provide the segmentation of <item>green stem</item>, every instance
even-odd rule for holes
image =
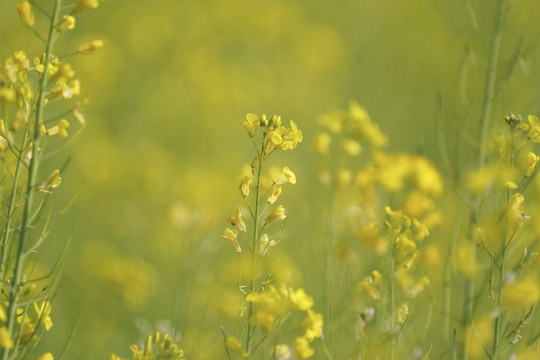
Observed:
[[[505,237],[503,243],[501,247],[501,253],[499,274],[498,283],[497,304],[495,309],[497,316],[495,320],[492,353],[492,360],[499,360],[499,345],[501,321],[502,304],[504,283],[506,250],[507,246]]]
[[[498,60],[505,9],[505,0],[498,0],[495,26],[491,46],[489,61],[486,78],[484,97],[482,107],[482,111],[480,119],[480,148],[478,161],[481,169],[484,167],[486,155],[486,147],[489,124],[489,119],[491,112],[491,104],[494,94]]]
[[[10,336],[12,336],[16,316],[17,300],[21,284],[22,273],[25,244],[27,239],[31,212],[35,181],[39,162],[39,130],[43,120],[43,113],[45,102],[45,90],[47,83],[48,73],[52,55],[52,51],[56,30],[56,26],[59,16],[59,11],[62,0],[56,0],[54,4],[53,13],[50,23],[46,46],[45,57],[44,70],[40,78],[34,126],[32,137],[32,153],[28,170],[28,176],[26,188],[26,201],[23,210],[20,234],[12,285],[10,290],[7,327]],[[4,349],[2,353],[2,360],[8,360],[11,349]]]
[[[505,11],[505,0],[498,0],[497,4],[496,15],[494,30],[492,39],[486,78],[482,108],[480,119],[478,165],[480,170],[484,168],[486,159],[486,149],[493,97],[495,93],[495,86],[500,46]],[[468,279],[465,285],[465,301],[463,310],[462,325],[462,330],[463,334],[472,321],[472,314],[474,298],[474,280]],[[483,195],[479,194],[474,198],[469,229],[472,230],[472,226],[478,222]],[[468,343],[471,339],[464,339],[464,343],[461,355],[464,360],[468,359]],[[473,248],[473,257],[475,252]]]
[[[450,325],[451,303],[451,280],[454,263],[455,250],[457,238],[458,236],[464,209],[464,203],[462,202],[458,211],[458,215],[454,225],[448,257],[445,265],[444,280],[443,319],[443,336],[445,341],[450,341]]]
[[[391,346],[391,360],[395,360],[396,339],[397,340],[395,332],[395,318],[396,320],[395,311],[395,283],[394,279],[395,265],[396,243],[397,240],[395,236],[393,240],[392,256],[391,261],[389,279],[390,277],[390,286],[391,308],[391,313],[390,326],[392,343]]]
[[[2,238],[2,247],[0,261],[0,281],[3,285],[5,279],[6,259],[9,240],[10,234],[13,230],[11,227],[11,223],[16,207],[17,192],[20,174],[21,169],[23,164],[23,152],[27,145],[28,137],[28,128],[26,128],[23,137],[21,144],[22,144],[21,150],[17,155],[17,161],[16,166],[15,173],[13,177],[13,183],[11,191],[10,199],[8,207],[6,221],[4,231]]]
[[[260,190],[262,171],[264,160],[264,150],[265,134],[263,134],[263,141],[259,155],[259,160],[257,172],[256,189],[256,194],[255,211],[253,215],[253,219],[254,227],[252,243],[252,253],[251,276],[249,289],[249,293],[253,292],[255,285],[255,269],[257,252],[258,228],[260,205]],[[248,325],[246,341],[246,351],[250,355],[253,333],[254,329],[249,322],[253,312],[253,308],[252,303],[248,303]]]

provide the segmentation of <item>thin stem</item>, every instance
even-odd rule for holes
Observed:
[[[443,323],[443,336],[445,341],[449,340],[450,332],[450,325],[451,303],[451,281],[452,273],[454,265],[454,259],[456,243],[463,216],[464,208],[464,203],[462,202],[458,211],[458,215],[455,223],[452,235],[448,258],[445,265],[444,278],[444,293],[443,314],[444,318]]]
[[[10,234],[13,229],[11,227],[11,221],[14,215],[16,208],[17,193],[20,173],[22,167],[23,159],[22,155],[18,154],[16,166],[15,173],[13,177],[13,182],[10,199],[8,207],[7,216],[5,220],[5,226],[4,233],[2,237],[2,247],[0,261],[0,281],[3,285],[4,280],[7,251],[9,240]],[[24,147],[28,140],[28,129],[26,128],[23,136],[22,143]]]
[[[255,210],[253,216],[253,220],[254,226],[252,244],[252,258],[251,275],[249,293],[253,292],[255,284],[255,270],[257,251],[258,228],[260,205],[260,190],[262,171],[264,160],[264,150],[265,134],[263,134],[263,141],[260,152],[258,152],[259,159],[257,172],[256,189]],[[249,355],[250,353],[253,334],[254,329],[249,321],[252,315],[253,309],[252,302],[248,303],[248,324],[246,343],[246,350]]]
[[[501,246],[501,251],[499,271],[497,301],[497,305],[495,310],[497,314],[495,321],[493,343],[491,360],[499,360],[499,344],[500,334],[501,318],[502,304],[504,283],[505,269],[505,261],[507,246],[506,242],[506,238],[503,238],[503,242]]]
[[[37,169],[39,164],[39,156],[38,152],[39,146],[39,129],[43,119],[43,111],[45,103],[45,95],[44,90],[46,86],[56,29],[55,26],[59,17],[59,11],[62,0],[56,0],[54,4],[53,13],[50,23],[46,46],[45,57],[44,70],[40,78],[39,90],[36,107],[36,112],[34,126],[34,132],[32,135],[32,156],[30,160],[26,190],[26,201],[23,210],[21,227],[13,278],[12,288],[9,296],[8,319],[7,327],[9,335],[13,334],[13,330],[16,316],[17,300],[22,277],[23,259],[25,245],[28,234],[31,210],[34,190],[33,190],[37,173]],[[11,349],[4,349],[2,353],[2,360],[8,360]]]
[[[396,319],[395,312],[395,285],[394,276],[396,261],[395,262],[396,246],[396,239],[394,236],[393,241],[392,254],[389,277],[390,281],[390,286],[391,308],[391,313],[390,326],[392,343],[391,346],[391,360],[395,360],[396,340],[397,340],[395,332],[395,317]]]
[[[481,169],[484,167],[486,155],[486,147],[489,124],[489,119],[491,112],[492,99],[494,95],[499,53],[505,9],[505,0],[498,0],[496,21],[491,46],[489,62],[487,71],[485,89],[481,115],[480,120],[480,148],[478,160]]]

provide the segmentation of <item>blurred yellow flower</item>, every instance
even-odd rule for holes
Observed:
[[[59,32],[63,32],[67,30],[71,30],[75,28],[75,23],[76,21],[74,17],[70,15],[64,15],[64,16],[61,22],[58,24],[57,29]]]
[[[362,152],[362,148],[359,142],[356,141],[351,139],[344,139],[342,145],[344,151],[346,155],[353,156],[357,156]]]
[[[289,297],[291,301],[294,305],[295,310],[298,310],[305,311],[313,307],[314,303],[313,299],[311,296],[307,295],[304,289],[300,288],[295,291],[291,291],[289,295]]]
[[[528,139],[529,139],[535,143],[540,143],[540,121],[538,117],[534,115],[530,115],[528,116],[529,126],[530,124],[528,131]]]
[[[80,45],[77,50],[78,53],[85,55],[91,54],[95,51],[103,47],[104,43],[102,39],[98,39],[90,42],[87,42]]]
[[[327,155],[329,151],[329,147],[331,142],[331,136],[327,133],[318,133],[315,139],[314,146],[316,151],[321,155]]]
[[[14,343],[9,334],[8,330],[5,326],[1,326],[3,327],[0,327],[0,348],[4,349],[9,348],[9,349],[14,347]]]
[[[22,23],[28,27],[32,27],[34,24],[35,19],[35,15],[32,10],[30,1],[22,1],[21,3],[17,4],[17,9],[19,13]]]
[[[76,5],[74,9],[73,8],[73,13],[77,13],[81,11],[87,7],[96,8],[99,6],[99,0],[79,0]]]
[[[248,353],[246,351],[242,346],[240,342],[236,337],[232,336],[228,336],[225,341],[225,347],[230,349],[234,351],[243,357],[248,357]]]
[[[40,356],[39,356],[38,360],[54,360],[54,359],[53,355],[49,352],[48,352],[44,354]]]
[[[527,156],[528,164],[527,170],[526,171],[526,175],[527,177],[531,175],[532,174],[534,170],[536,165],[540,159],[540,156],[539,156],[532,152],[529,152]]]
[[[314,350],[308,345],[310,345],[310,341],[304,337],[299,337],[294,340],[293,345],[295,356],[299,358],[300,359],[306,359],[314,355]]]

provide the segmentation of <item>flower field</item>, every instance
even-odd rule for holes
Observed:
[[[397,1],[217,0],[108,1],[96,0],[4,0],[0,2],[0,282],[0,359],[225,360],[239,359],[412,360],[540,360],[540,248],[540,52],[540,3],[530,0]]]

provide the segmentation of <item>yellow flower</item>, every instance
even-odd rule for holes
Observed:
[[[49,136],[50,136],[58,134],[60,138],[66,138],[68,135],[67,130],[66,130],[70,125],[68,121],[64,119],[61,119],[56,126],[53,127],[49,129],[44,132]],[[43,133],[44,125],[43,128],[40,128],[40,134],[42,134]]]
[[[304,289],[301,288],[295,291],[294,291],[289,294],[290,301],[295,305],[295,309],[298,310],[305,311],[311,308],[314,304],[313,298],[305,293]]]
[[[366,291],[372,299],[376,301],[380,298],[380,294],[377,288],[381,282],[382,276],[377,270],[373,270],[371,275],[365,277],[362,282],[360,282],[358,286],[359,290]]]
[[[237,209],[234,217],[229,217],[227,221],[233,226],[236,226],[239,232],[245,233],[247,229],[246,230],[246,225],[242,218],[242,215],[240,209]]]
[[[290,349],[287,345],[281,344],[280,344],[276,346],[274,351],[276,356],[276,360],[291,360],[292,358],[292,354]]]
[[[323,318],[322,314],[316,313],[310,309],[307,310],[308,315],[302,323],[302,327],[306,330],[304,337],[310,341],[311,341],[315,338],[321,337],[322,333],[323,322]]]
[[[39,189],[39,190],[44,192],[48,192],[48,189],[55,188],[57,188],[61,183],[60,170],[56,169],[40,184]]]
[[[8,330],[5,326],[1,326],[3,327],[0,327],[0,348],[5,349],[10,349],[14,347],[14,343],[9,334]]]
[[[51,90],[51,98],[61,97],[65,99],[71,99],[72,97],[80,94],[80,80],[74,80],[67,83],[67,79],[61,76],[56,82],[54,86]]]
[[[259,255],[264,256],[270,247],[272,247],[276,245],[278,243],[274,240],[270,240],[267,234],[265,232],[261,237],[259,241]]]
[[[49,301],[44,301],[39,305],[36,303],[34,303],[34,308],[37,314],[37,318],[47,331],[53,326],[52,320],[50,316],[51,309],[52,309],[51,305]]]
[[[99,1],[97,0],[79,0],[75,7],[73,11],[73,13],[76,13],[81,11],[87,7],[96,8],[99,6]]]
[[[402,234],[400,235],[399,235],[396,241],[396,246],[395,261],[400,262],[405,259],[405,258],[409,253],[413,253],[416,249],[416,245],[414,241],[410,240],[406,235]]]
[[[422,292],[429,283],[429,279],[425,276],[424,275],[408,292],[408,297],[413,298],[415,297]]]
[[[116,354],[111,354],[111,360],[126,360],[128,359],[121,358],[115,355]]]
[[[505,186],[509,189],[510,189],[514,190],[518,188],[518,185],[514,182],[509,180],[505,182]]]
[[[252,138],[255,136],[257,129],[260,125],[260,120],[258,116],[252,113],[248,113],[247,115],[246,113],[246,121],[242,122],[241,125],[245,128],[248,133],[248,135]]]
[[[526,173],[526,177],[530,176],[533,172],[536,165],[540,159],[540,156],[539,156],[532,152],[529,152],[527,156],[528,163],[528,167]]]
[[[405,303],[403,303],[399,308],[397,312],[396,318],[395,320],[396,324],[403,325],[408,318],[409,314],[409,309],[407,304]]]
[[[331,142],[331,137],[329,134],[325,133],[320,133],[316,136],[314,146],[316,151],[321,155],[327,155],[329,151],[329,147]]]
[[[227,228],[222,236],[222,238],[231,244],[237,254],[241,254],[241,248],[237,240],[238,231],[235,229],[231,229]]]
[[[300,337],[295,339],[293,345],[295,356],[301,359],[306,359],[314,355],[314,350],[309,346],[310,342],[309,340],[304,337]]]
[[[38,360],[54,360],[54,359],[53,355],[49,352],[48,352],[44,354],[39,357]]]
[[[401,233],[410,228],[411,220],[407,216],[403,215],[402,211],[393,211],[389,206],[385,206],[385,211],[388,216],[389,221],[385,221],[385,225],[386,225],[388,229],[395,233]]]
[[[249,194],[250,185],[252,180],[253,179],[249,176],[245,176],[242,180],[239,187],[242,197],[246,198]]]
[[[282,191],[282,187],[278,187],[273,190],[272,194],[268,197],[267,202],[270,205],[274,204],[277,199],[280,195]]]
[[[537,279],[531,276],[530,276],[510,284],[504,294],[505,295],[504,299],[506,304],[506,307],[513,310],[520,311],[528,307],[535,306],[540,299],[540,290]]]
[[[278,185],[281,185],[287,182],[294,184],[296,183],[296,178],[294,172],[289,169],[288,167],[284,167],[281,174],[279,175],[274,179],[274,183]]]
[[[359,155],[362,151],[362,148],[359,142],[356,141],[351,139],[345,139],[342,144],[344,152],[348,155],[351,156],[355,156]]]
[[[62,20],[58,25],[57,28],[58,32],[63,32],[67,30],[71,30],[75,28],[75,23],[76,21],[74,17],[70,15],[64,15],[63,19]]]
[[[507,210],[507,218],[510,223],[512,227],[513,232],[517,231],[522,226],[524,222],[530,219],[530,217],[525,215],[522,211],[520,207],[524,200],[523,195],[519,193],[515,193],[510,200]]]
[[[540,143],[540,121],[538,117],[533,115],[528,115],[528,120],[530,125],[528,131],[528,139],[529,139],[535,143]]]
[[[429,231],[425,224],[419,222],[417,219],[413,219],[413,223],[415,227],[414,232],[414,233],[419,241],[423,241],[428,235],[429,237]]]
[[[32,27],[34,24],[35,19],[35,15],[32,10],[31,5],[29,1],[22,1],[21,3],[17,4],[17,9],[19,13],[22,23],[28,27]]]
[[[270,313],[266,312],[257,312],[256,314],[252,316],[250,320],[250,324],[253,326],[259,326],[265,335],[268,335],[271,331],[273,326],[276,319],[276,318],[277,317]]]
[[[299,130],[295,122],[291,120],[290,123],[290,127],[292,128],[288,129],[288,130],[286,134],[282,135],[283,141],[281,144],[280,149],[285,150],[294,149],[297,145],[297,144],[303,140],[303,135],[301,130]]]
[[[85,55],[91,54],[95,51],[103,47],[104,43],[102,39],[98,39],[90,42],[84,43],[79,46],[77,50],[78,53]]]
[[[282,220],[286,218],[285,210],[282,205],[280,205],[270,214],[266,217],[265,222],[267,224],[269,224],[274,221],[278,219]]]
[[[225,347],[230,349],[236,352],[241,356],[244,357],[248,357],[248,354],[242,346],[240,342],[236,337],[232,336],[228,336],[226,340],[225,341]]]
[[[351,170],[347,169],[340,169],[337,174],[335,181],[335,186],[338,190],[346,186],[351,182],[352,178],[352,174]]]

